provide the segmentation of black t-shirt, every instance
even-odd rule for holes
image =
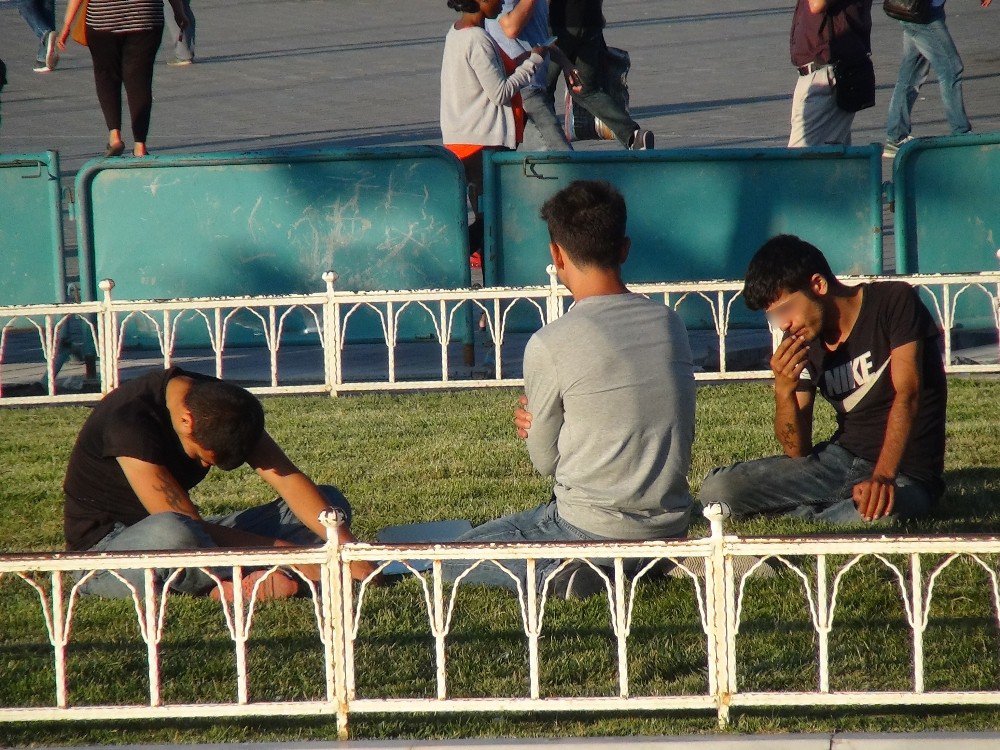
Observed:
[[[831,352],[817,342],[810,347],[809,362],[802,380],[812,382],[837,411],[838,428],[831,440],[856,456],[876,463],[883,444],[889,411],[896,393],[890,376],[890,356],[892,349],[919,340],[923,341],[921,369],[922,380],[918,412],[898,471],[930,485],[937,494],[942,491],[947,383],[938,343],[939,331],[931,315],[914,288],[903,282],[876,282],[862,285],[863,294],[859,316],[846,341]]]
[[[604,29],[605,21],[602,10],[603,0],[551,0],[549,7],[549,20],[550,26],[556,34],[561,29],[575,29],[579,28],[594,29]]]
[[[165,466],[186,491],[198,484],[209,472],[198,460],[189,458],[183,451],[180,440],[172,426],[166,402],[166,388],[169,380],[180,375],[196,378],[206,377],[174,367],[148,374],[124,383],[101,400],[84,423],[70,457],[65,479],[64,533],[68,550],[87,550],[111,531],[117,521],[131,526],[149,515],[128,482],[117,458],[129,457]]]

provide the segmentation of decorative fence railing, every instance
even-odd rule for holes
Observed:
[[[113,280],[101,281],[104,300],[90,303],[0,307],[0,404],[94,401],[95,394],[61,391],[56,375],[66,354],[64,344],[72,327],[80,348],[96,353],[100,393],[105,393],[119,384],[129,335],[140,325],[154,336],[164,367],[179,355],[178,330],[194,324],[208,340],[216,376],[227,376],[226,354],[239,347],[228,346],[235,324],[257,326],[267,354],[269,384],[251,388],[257,393],[337,393],[351,391],[451,388],[521,385],[521,378],[509,374],[504,345],[511,337],[509,322],[513,313],[522,317],[526,311],[539,327],[561,316],[571,301],[569,291],[558,284],[551,266],[549,285],[536,287],[366,292],[344,292],[335,290],[336,273],[324,273],[326,292],[306,295],[142,301],[116,300],[112,297]],[[697,305],[717,336],[718,368],[696,373],[700,380],[770,378],[769,369],[732,369],[726,363],[732,352],[734,306],[741,297],[742,281],[706,282],[635,284],[630,288],[687,314]],[[1000,272],[966,275],[892,276],[920,287],[943,332],[945,363],[950,373],[999,372],[1000,365],[953,362],[952,353],[959,301],[976,298],[980,317],[1000,334]],[[36,331],[45,394],[28,396],[4,393],[12,332]],[[352,379],[344,368],[352,322],[365,315],[377,317],[385,352],[385,370]],[[304,378],[299,372],[292,384],[284,374],[281,355],[292,348],[286,344],[288,322],[293,314],[300,320],[296,344],[311,340],[322,353],[322,366]],[[400,323],[415,315],[433,328],[433,341],[413,344],[433,353],[420,372],[408,371],[398,360]],[[492,359],[487,377],[460,371],[461,344],[454,341],[471,325],[485,333]]]
[[[336,543],[336,533],[325,547],[311,549],[225,552],[101,554],[97,553],[0,557],[0,576],[15,580],[0,590],[8,598],[20,580],[38,595],[54,660],[55,700],[41,705],[37,695],[29,705],[0,705],[0,722],[59,720],[274,716],[328,716],[337,718],[339,734],[345,738],[350,715],[366,713],[577,711],[596,712],[702,710],[715,711],[721,724],[728,722],[730,707],[803,706],[1000,705],[1000,688],[972,691],[927,690],[925,686],[924,637],[939,575],[959,558],[985,571],[994,617],[1000,618],[1000,588],[995,556],[1000,550],[1000,537],[890,537],[742,538],[724,533],[725,508],[714,504],[704,511],[711,524],[710,537],[675,542],[400,546]],[[313,578],[298,574],[308,591],[323,665],[323,696],[310,700],[254,701],[246,648],[256,621],[258,580],[248,597],[234,584],[234,602],[220,605],[235,652],[236,699],[228,702],[170,702],[163,699],[160,644],[166,630],[168,605],[173,599],[166,584],[154,587],[154,569],[202,568],[219,583],[218,568],[230,569],[237,584],[247,568],[290,571],[290,565],[311,566]],[[516,595],[527,651],[529,676],[524,694],[467,698],[454,696],[449,681],[448,645],[463,583],[460,577],[451,588],[442,581],[442,561],[505,567],[509,560],[526,561],[528,576]],[[81,705],[74,702],[66,664],[81,587],[94,570],[144,569],[144,587],[129,586],[148,668],[148,700],[132,705]],[[434,653],[435,687],[431,696],[407,698],[357,696],[355,642],[366,613],[364,603],[375,574],[358,583],[351,580],[351,562],[374,561],[378,571],[399,560],[417,580]],[[911,639],[912,682],[908,690],[831,691],[830,636],[837,626],[838,598],[844,582],[863,559],[876,560],[898,593]],[[615,652],[617,685],[609,696],[588,697],[542,692],[540,644],[555,576],[573,562],[591,567],[603,582]],[[696,603],[690,627],[704,636],[708,690],[688,695],[633,695],[628,661],[636,602],[648,593],[642,580],[665,560],[692,586]],[[814,637],[818,679],[813,689],[801,691],[744,692],[736,676],[742,653],[738,642],[749,581],[766,567],[779,568],[800,589]],[[565,561],[538,585],[533,574],[537,560],[554,558]],[[417,572],[418,558],[433,561],[427,572]],[[336,519],[323,519],[332,529]]]

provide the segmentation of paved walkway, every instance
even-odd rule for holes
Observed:
[[[456,15],[443,0],[417,0],[389,5],[369,0],[197,0],[198,63],[188,68],[168,68],[169,44],[162,47],[154,85],[155,103],[149,145],[153,154],[290,147],[339,147],[438,142],[438,82],[444,34]],[[792,0],[606,0],[608,43],[628,49],[633,61],[630,84],[634,117],[657,133],[657,147],[783,146],[787,139],[790,95],[797,76],[787,58]],[[10,83],[2,95],[3,121],[0,130],[0,153],[21,153],[55,149],[60,152],[64,171],[75,172],[84,161],[102,152],[106,133],[94,90],[89,53],[73,43],[54,73],[41,75],[30,71],[37,43],[10,0],[0,0],[0,55],[8,64]],[[976,130],[1000,130],[1000,6],[983,10],[972,0],[948,2],[949,26],[966,63],[966,102]],[[879,90],[877,107],[858,114],[854,142],[881,141],[885,115],[901,49],[899,26],[885,16],[875,2],[873,44]],[[915,111],[916,134],[939,135],[948,132],[936,85],[928,85]],[[587,143],[584,148],[617,148],[613,143]]]

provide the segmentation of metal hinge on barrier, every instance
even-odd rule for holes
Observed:
[[[522,173],[524,177],[532,177],[537,179],[550,180],[559,179],[555,176],[547,176],[540,174],[537,170],[538,164],[543,163],[540,161],[535,161],[527,157],[523,159],[522,166]]]
[[[887,205],[890,212],[895,213],[895,196],[894,183],[891,181],[882,182],[882,201],[884,205]]]
[[[33,174],[20,174],[21,179],[39,179],[42,175],[43,162],[36,160],[29,160],[31,161],[15,162],[14,166],[35,166],[37,171]]]
[[[74,190],[72,186],[67,186],[62,189],[63,193],[63,201],[67,215],[70,221],[76,221],[76,215],[75,211],[76,207]]]

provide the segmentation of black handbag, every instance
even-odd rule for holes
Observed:
[[[853,113],[875,106],[875,80],[874,67],[870,57],[866,55],[848,60],[838,60],[833,63],[835,82],[835,97],[837,106],[844,111]]]
[[[884,0],[883,9],[888,16],[895,19],[920,24],[928,24],[931,20],[931,0]]]

